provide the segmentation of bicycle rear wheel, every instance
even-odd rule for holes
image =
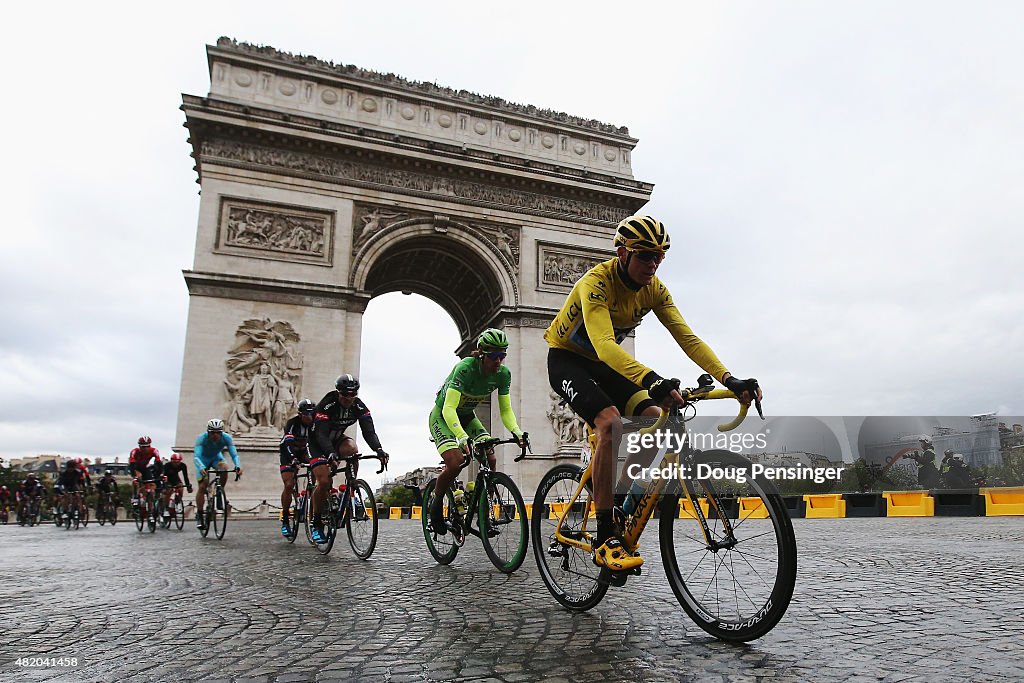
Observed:
[[[456,508],[454,498],[451,491],[447,491],[444,506],[447,510],[445,515],[448,528],[445,534],[438,534],[429,527],[429,511],[434,498],[434,490],[436,486],[436,479],[432,479],[425,487],[421,512],[421,520],[424,537],[429,551],[436,561],[441,564],[450,564],[455,558],[459,549],[455,536],[452,532],[452,524],[456,514]]]
[[[722,640],[744,642],[761,637],[773,628],[784,615],[793,594],[797,568],[797,551],[793,527],[781,496],[769,480],[749,477],[751,463],[741,456],[727,451],[709,451],[695,457],[695,463],[746,469],[745,483],[740,484],[735,480],[690,480],[685,484],[705,512],[710,539],[706,537],[693,509],[680,511],[680,490],[663,498],[659,533],[663,563],[670,586],[685,611],[702,629]],[[738,496],[735,507],[727,506],[718,488]]]
[[[185,515],[183,499],[179,496],[176,496],[173,502],[173,516],[176,527],[179,531],[183,529],[185,519]]]
[[[83,504],[81,508],[80,517],[81,524],[83,528],[87,527],[90,520],[90,516],[89,507]]]
[[[299,516],[302,512],[298,495],[297,490],[293,489],[291,503],[288,510],[288,519],[289,535],[286,539],[288,543],[294,543],[297,536],[298,528],[300,523]]]
[[[572,498],[582,478],[583,470],[576,465],[564,464],[552,468],[541,480],[535,497],[531,523],[531,531],[534,553],[542,581],[559,604],[573,611],[586,611],[597,605],[603,598],[608,589],[608,573],[593,563],[592,555],[576,547],[558,541],[555,534],[560,512],[567,511],[562,527],[562,535],[575,540],[589,541],[596,532],[596,518],[589,494],[584,492],[573,507],[567,510],[565,506]]]
[[[481,537],[486,553],[497,569],[506,574],[514,572],[521,566],[526,556],[529,534],[526,507],[519,489],[507,474],[500,472],[491,472],[486,483],[486,495],[480,495],[478,515]]]
[[[315,544],[317,551],[324,555],[329,554],[333,547],[337,535],[339,512],[338,494],[332,493],[328,496],[327,509],[323,515],[323,534],[326,540],[321,544]]]
[[[213,522],[213,526],[215,535],[218,540],[223,538],[226,531],[229,504],[224,490],[221,486],[217,485],[214,499]]]
[[[351,495],[347,517],[346,530],[350,544],[357,557],[364,560],[368,559],[373,553],[377,541],[378,529],[378,523],[376,511],[376,504],[371,487],[364,481],[359,479],[350,487]]]

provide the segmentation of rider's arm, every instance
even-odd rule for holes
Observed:
[[[204,442],[206,434],[205,433],[197,437],[194,447],[194,466],[198,477],[201,477],[205,467],[203,459],[203,452]]]
[[[511,373],[504,365],[501,369],[501,383],[498,389],[498,399],[500,415],[504,425],[514,436],[519,437],[522,435],[522,431],[518,424],[511,404],[510,395]]]
[[[457,414],[457,408],[461,401],[461,392],[449,386],[446,391],[444,403],[441,412],[443,419],[453,434],[460,443],[469,438],[468,435],[463,428]]]
[[[239,457],[231,436],[225,432],[222,437],[225,441],[225,445],[236,469],[241,469]]]
[[[656,286],[657,296],[653,309],[659,320],[669,332],[686,355],[700,367],[718,380],[724,383],[728,371],[709,346],[696,335],[685,321],[672,301],[672,297],[665,286],[658,281]]]
[[[373,421],[368,410],[365,415],[358,417],[361,432],[369,447],[375,452],[383,450],[378,437],[376,434]]]

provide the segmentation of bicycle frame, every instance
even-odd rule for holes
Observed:
[[[473,527],[473,521],[477,516],[481,495],[486,495],[486,476],[494,471],[489,468],[488,451],[497,445],[518,443],[514,437],[504,440],[493,438],[473,443],[473,454],[465,456],[464,461],[455,478],[476,459],[479,469],[474,481],[474,489],[466,499],[466,510],[459,520],[463,531],[482,539],[481,530]]]
[[[628,551],[634,551],[647,524],[653,515],[663,492],[668,484],[669,479],[657,478],[650,483],[638,501],[635,510],[625,518],[622,540]],[[592,535],[586,530],[587,522],[593,514],[596,519],[596,508],[592,499],[588,497],[583,512],[583,521],[579,539],[563,534],[562,530],[565,519],[591,481],[594,462],[592,457],[584,471],[574,494],[559,515],[554,537],[561,543],[575,547],[587,553],[593,552]],[[697,495],[690,480],[679,478],[677,482],[683,495],[690,503],[709,547],[727,547],[729,543],[722,544],[715,541],[703,511],[697,501]],[[727,389],[707,390],[685,390],[683,408],[701,400],[730,399],[738,400],[735,394]],[[664,454],[659,468],[678,466],[681,460],[685,466],[693,455],[689,440],[684,440],[682,451]],[[708,496],[709,504],[713,506],[718,519],[722,521],[726,538],[733,539],[733,531],[727,516],[718,506],[717,496]],[[724,432],[736,428],[745,418],[749,406],[741,404],[739,415],[729,423],[718,425],[718,430]],[[649,434],[663,427],[671,413],[664,411],[653,425],[640,429],[641,434]],[[596,452],[596,435],[588,426],[588,442],[592,452]],[[672,471],[683,472],[683,467]]]

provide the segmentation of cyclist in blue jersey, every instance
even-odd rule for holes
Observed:
[[[196,506],[196,527],[201,529],[204,525],[203,514],[206,492],[209,481],[205,471],[209,467],[215,467],[220,470],[225,470],[220,475],[222,487],[226,482],[226,472],[228,468],[223,455],[223,451],[227,450],[240,477],[242,472],[239,458],[231,436],[224,431],[224,425],[222,419],[214,418],[207,422],[207,430],[196,439],[194,451],[194,459],[197,481]]]

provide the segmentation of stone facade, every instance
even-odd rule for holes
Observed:
[[[611,256],[608,239],[615,222],[646,204],[653,186],[633,178],[629,158],[637,141],[623,128],[488,97],[222,39],[208,49],[212,87],[206,97],[185,95],[183,105],[201,191],[194,265],[185,274],[190,304],[176,443],[186,453],[208,418],[218,414],[233,423],[248,471],[233,495],[238,505],[274,498],[279,488],[276,456],[278,403],[332,383],[338,367],[359,371],[362,314],[372,296],[404,290],[431,298],[452,314],[463,341],[456,353],[464,353],[479,332],[490,325],[504,327],[512,342],[513,406],[523,425],[552,425],[532,433],[534,452],[575,456],[573,427],[554,419],[546,379],[546,345],[541,336],[575,280],[590,265]],[[557,457],[553,454],[516,463],[505,453],[500,465],[528,492]],[[484,418],[499,423],[496,403]]]

